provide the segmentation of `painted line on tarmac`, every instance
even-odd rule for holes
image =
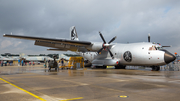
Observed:
[[[19,87],[1,78],[0,79],[1,80],[19,89],[23,91],[36,98],[42,101],[47,101],[42,98],[30,92]]]
[[[64,100],[59,100],[62,101],[67,101],[74,100],[83,99],[83,97],[79,97],[77,98],[68,99]]]
[[[127,98],[129,97],[125,95],[121,95],[118,97],[123,98]]]

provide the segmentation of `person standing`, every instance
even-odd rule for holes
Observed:
[[[23,61],[25,62],[25,66],[27,66],[27,61]]]
[[[20,58],[18,61],[18,66],[20,66]]]
[[[64,66],[64,62],[62,57],[61,64],[63,66]]]
[[[44,63],[45,69],[47,66],[47,61],[45,57],[44,59],[44,61],[45,65]]]
[[[24,63],[23,58],[21,62],[22,66],[23,66]]]
[[[29,61],[29,67],[31,65],[31,61]]]
[[[5,66],[7,66],[7,61],[4,61]]]
[[[1,60],[1,67],[3,67],[3,60]]]

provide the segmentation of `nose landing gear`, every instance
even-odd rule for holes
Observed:
[[[159,71],[160,70],[160,66],[152,66],[152,71]]]

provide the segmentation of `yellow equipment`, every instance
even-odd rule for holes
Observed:
[[[62,69],[64,68],[68,68],[68,69],[72,68],[70,69],[83,68],[84,66],[84,58],[82,57],[70,57],[69,61],[64,61],[64,65],[63,66],[61,65],[58,67]]]

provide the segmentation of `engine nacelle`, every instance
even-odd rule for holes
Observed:
[[[92,45],[87,47],[87,49],[91,50],[92,51],[97,51],[101,49],[102,48],[102,44],[104,43],[93,43]]]

